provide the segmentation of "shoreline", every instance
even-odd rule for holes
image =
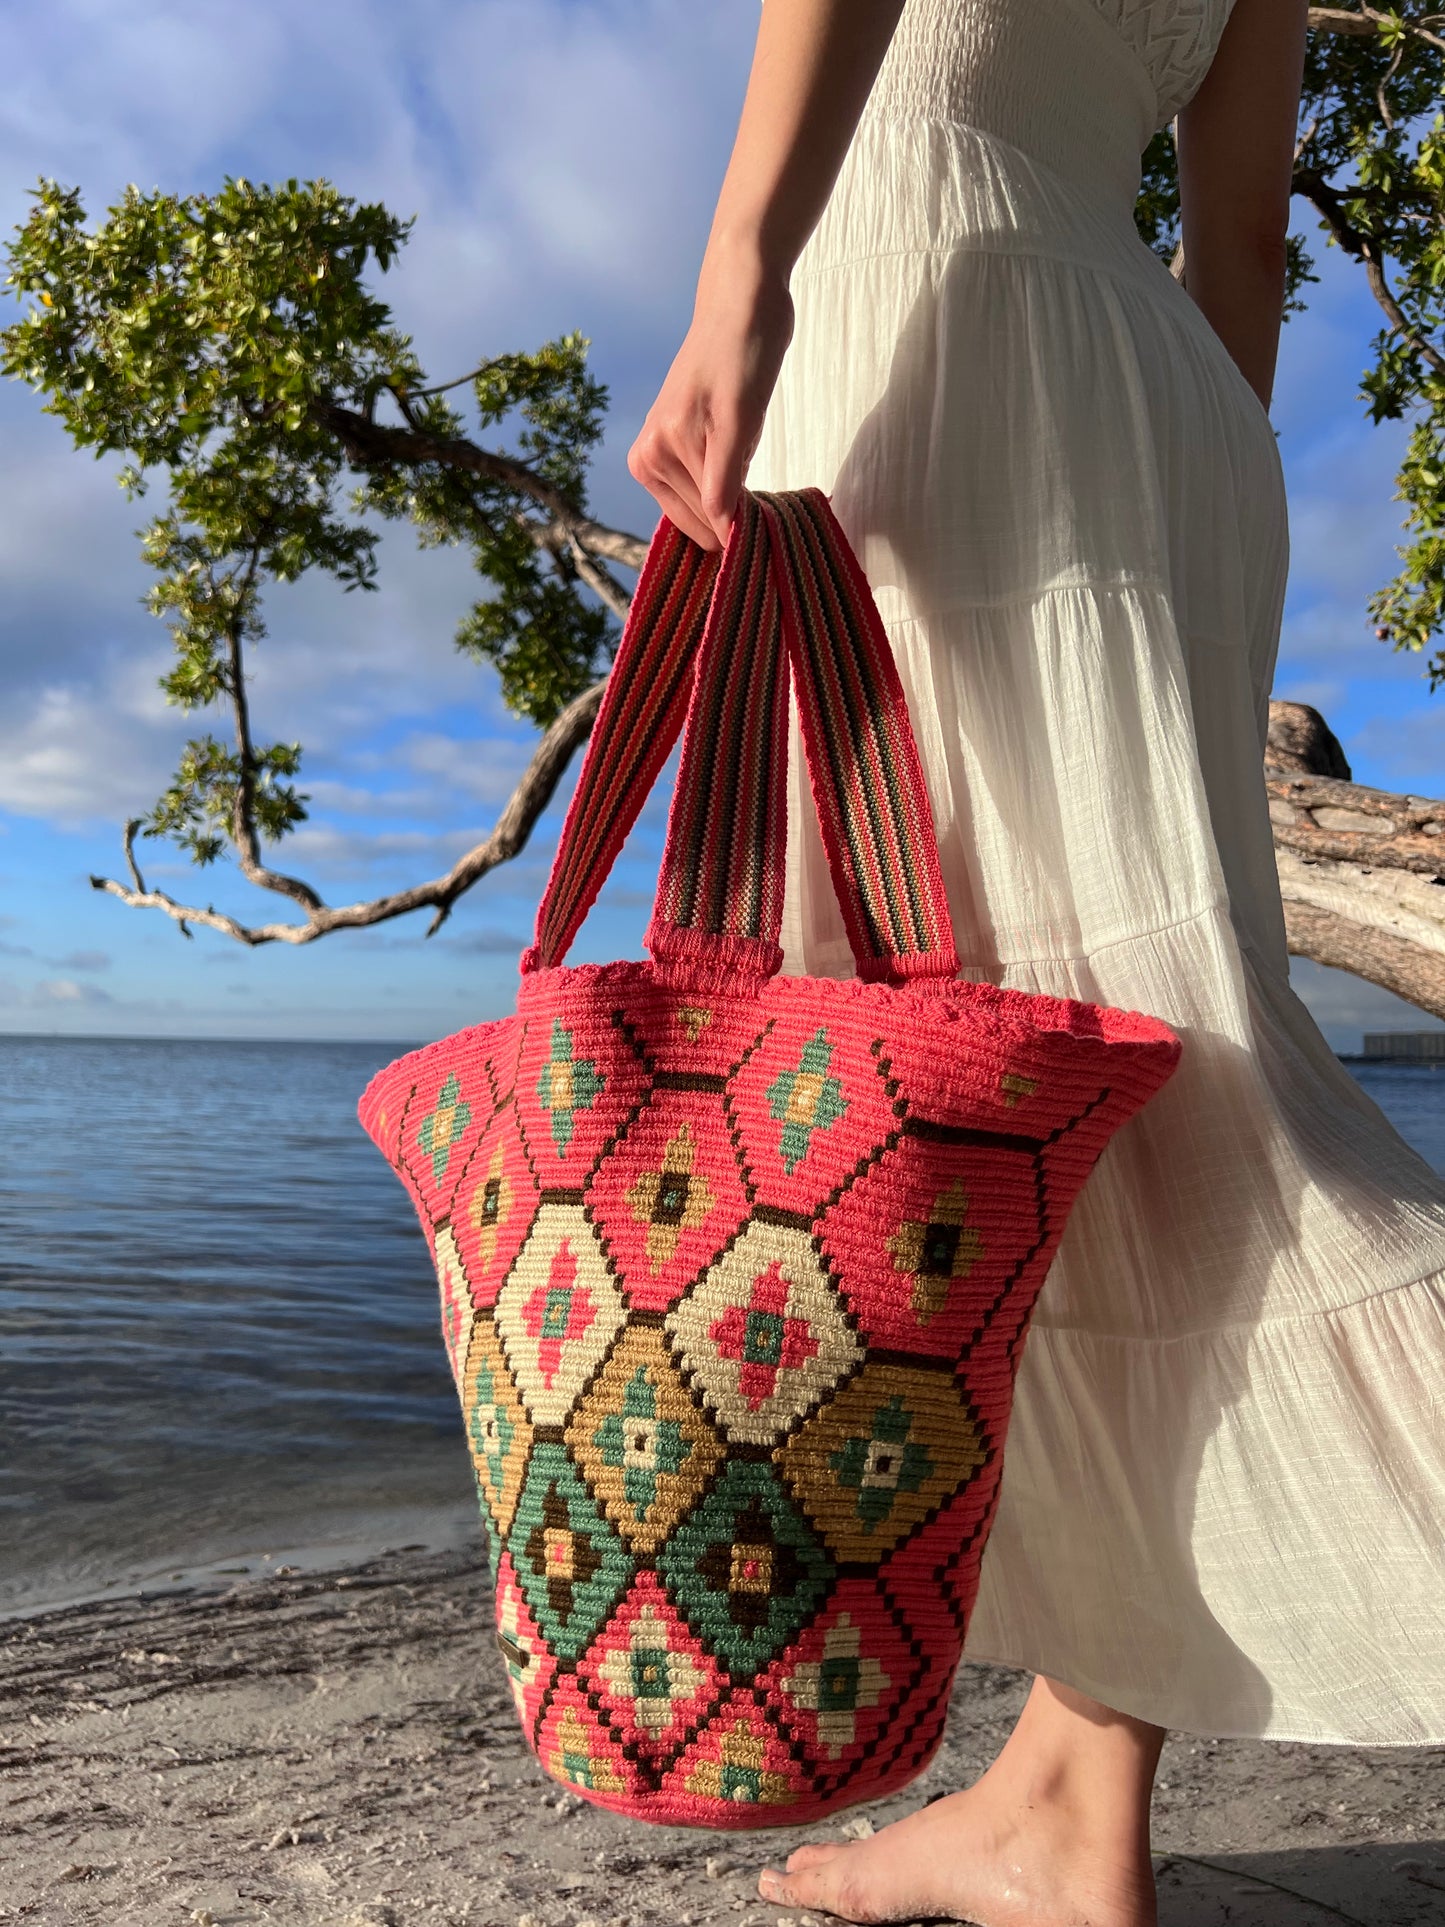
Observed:
[[[391,1554],[460,1552],[486,1543],[474,1502],[448,1506],[377,1508],[357,1512],[344,1529],[328,1534],[310,1533],[288,1544],[282,1527],[261,1546],[192,1548],[99,1581],[56,1581],[56,1591],[45,1590],[44,1579],[35,1595],[0,1605],[0,1628],[42,1614],[119,1599],[177,1598],[192,1592],[224,1592],[236,1577],[258,1578],[350,1570]]]
[[[0,1759],[8,1805],[0,1839],[0,1921],[38,1927],[616,1927],[823,1927],[821,1919],[778,1910],[755,1897],[757,1868],[779,1863],[801,1838],[849,1837],[975,1778],[1002,1744],[1027,1688],[1026,1677],[979,1664],[961,1669],[946,1740],[934,1764],[901,1793],[805,1828],[722,1834],[629,1821],[583,1801],[545,1777],[523,1740],[492,1634],[489,1575],[481,1545],[419,1551],[413,1541],[346,1564],[224,1575],[177,1590],[39,1607],[0,1626]],[[1170,1735],[1160,1772],[1154,1822],[1164,1927],[1427,1927],[1445,1914],[1445,1749],[1358,1750]]]

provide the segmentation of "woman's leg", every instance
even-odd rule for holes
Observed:
[[[804,1845],[789,1856],[786,1873],[762,1872],[759,1893],[772,1902],[834,1913],[857,1923],[955,1916],[989,1927],[1155,1927],[1157,1918],[1149,1834],[1150,1800],[1165,1731],[1115,1711],[1062,1684],[1038,1676],[1012,1734],[996,1760],[972,1788],[944,1797],[857,1843]]]

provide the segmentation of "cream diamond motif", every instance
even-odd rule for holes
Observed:
[[[680,1363],[702,1394],[711,1414],[731,1440],[760,1444],[770,1443],[813,1407],[860,1359],[864,1348],[845,1317],[843,1305],[806,1234],[796,1228],[754,1221],[669,1314],[664,1325]]]
[[[534,1424],[561,1424],[625,1320],[625,1305],[606,1265],[594,1233],[579,1205],[544,1203],[499,1296],[494,1316],[509,1365]]]

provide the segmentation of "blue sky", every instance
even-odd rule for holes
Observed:
[[[657,508],[627,473],[624,458],[685,329],[698,261],[741,100],[757,13],[752,5],[680,8],[657,0],[423,0],[400,9],[371,0],[172,5],[61,0],[6,22],[13,84],[0,112],[0,218],[9,231],[41,173],[79,187],[93,218],[130,183],[185,192],[214,188],[226,172],[273,180],[320,177],[418,220],[398,266],[378,284],[435,380],[576,326],[591,337],[593,369],[611,388],[608,435],[594,467],[593,506],[602,519],[646,534]],[[168,636],[138,605],[148,580],[134,534],[145,516],[20,385],[0,386],[0,1030],[421,1039],[508,1009],[570,781],[520,859],[475,888],[440,936],[423,942],[424,919],[253,953],[203,929],[188,944],[168,921],[91,892],[91,871],[117,872],[120,822],[153,800],[193,724],[159,697]],[[401,530],[383,540],[381,592],[363,598],[310,582],[270,596],[252,697],[258,732],[303,741],[312,815],[282,857],[339,902],[431,876],[484,833],[530,754],[534,734],[502,708],[492,676],[457,655],[451,634],[476,590],[464,557],[416,550]],[[1275,694],[1315,702],[1334,725],[1360,781],[1436,794],[1445,695],[1430,698],[1419,661],[1374,641],[1364,600],[1395,571],[1401,507],[1391,499],[1403,430],[1370,428],[1354,393],[1378,316],[1357,272],[1321,247],[1310,312],[1286,325],[1273,411],[1290,491],[1292,571]],[[641,955],[664,805],[651,804],[572,956]],[[1295,979],[1336,1048],[1357,1048],[1361,1027],[1423,1026],[1413,1009],[1342,974],[1303,965]],[[148,879],[259,921],[277,910],[221,867],[201,877],[164,844],[141,845]]]

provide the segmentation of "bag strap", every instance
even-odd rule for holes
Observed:
[[[702,635],[720,559],[717,553],[703,550],[663,514],[649,545],[563,825],[551,871],[538,908],[533,944],[521,953],[522,974],[561,963],[681,732],[689,700],[693,661]]]
[[[560,962],[687,718],[647,946],[659,966],[711,964],[733,974],[766,978],[779,968],[786,829],[786,769],[789,669],[798,678],[800,727],[825,850],[860,977],[894,982],[956,975],[958,969],[932,815],[896,667],[865,577],[822,491],[743,492],[723,555],[702,551],[663,516],[649,549],[538,914],[536,941],[522,957],[523,972]]]
[[[939,857],[935,824],[904,694],[891,648],[861,566],[823,491],[811,488],[759,494],[770,535],[788,653],[797,688],[800,724],[809,777],[827,859],[860,978],[888,981],[956,976],[959,966]]]
[[[707,963],[743,975],[771,976],[781,967],[780,927],[785,876],[788,658],[784,650],[774,558],[759,499],[744,489],[737,504],[698,657],[653,912],[643,939],[658,965]]]

